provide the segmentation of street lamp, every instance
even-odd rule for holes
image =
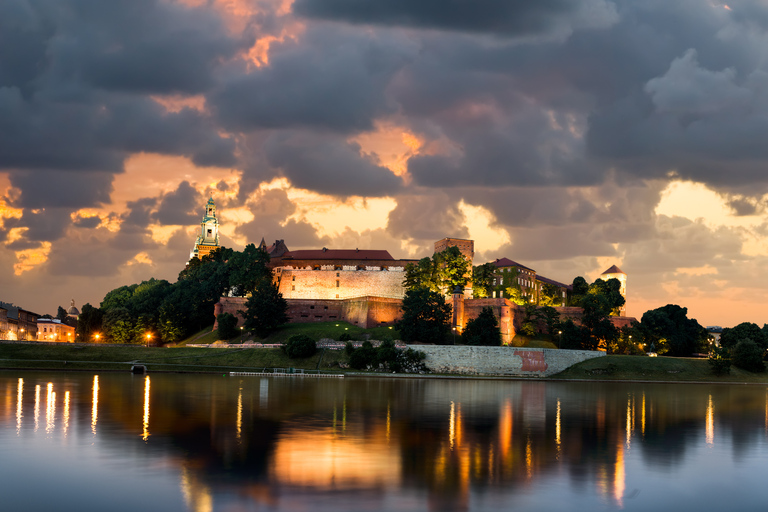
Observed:
[[[98,334],[95,334],[95,340],[97,344],[99,342],[100,334],[96,333]]]
[[[151,337],[151,335],[152,334],[148,333],[146,335],[146,341],[147,339],[146,345],[148,348]]]
[[[21,328],[20,331],[21,334],[20,339],[24,340],[24,328]]]
[[[562,348],[561,347],[562,331],[558,331],[559,338],[558,343],[558,349]]]
[[[455,341],[456,327],[452,327],[453,341],[453,345],[455,345]]]

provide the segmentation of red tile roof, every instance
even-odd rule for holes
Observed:
[[[303,250],[291,251],[282,255],[283,259],[306,260],[395,260],[387,250],[331,249],[324,248],[319,250]]]

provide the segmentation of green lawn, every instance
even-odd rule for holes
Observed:
[[[366,329],[344,322],[334,322],[289,323],[279,329],[265,339],[261,339],[254,336],[235,337],[229,343],[239,343],[243,341],[250,341],[271,344],[284,343],[292,336],[301,334],[306,335],[317,341],[323,338],[338,340],[342,334],[347,333],[355,340],[364,340],[367,333],[371,340],[399,340],[399,333],[396,329],[384,326]],[[183,346],[187,344],[209,344],[221,339],[216,331],[212,331],[212,325],[178,343],[177,346]]]
[[[608,355],[608,356],[591,359],[573,366],[553,377],[557,379],[621,380],[678,381],[744,382],[768,383],[768,373],[751,373],[731,366],[731,375],[719,376],[713,375],[706,359],[636,356]]]
[[[30,344],[0,344],[0,368],[70,369],[117,370],[125,371],[135,364],[146,365],[149,371],[259,371],[265,368],[299,368],[307,370],[332,370],[348,360],[344,351],[321,350],[314,356],[304,359],[289,359],[281,349],[244,348],[240,349],[196,348],[156,348],[115,346],[111,345],[95,346]]]

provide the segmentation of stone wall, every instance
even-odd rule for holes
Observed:
[[[279,274],[279,292],[287,299],[347,299],[368,296],[402,299],[404,292],[402,284],[405,274],[403,267],[394,267],[384,270],[377,266],[368,267],[364,270],[358,270],[353,266],[339,270],[332,267],[318,270],[282,268]]]
[[[341,300],[329,299],[287,299],[289,322],[296,323],[344,321],[364,328],[393,325],[401,316],[401,300],[378,297],[357,297],[350,299]],[[238,326],[243,325],[243,318],[237,311],[246,309],[245,304],[247,299],[239,297],[222,297],[213,310],[216,317],[223,312],[232,314],[238,318]],[[216,320],[213,329],[219,328]]]
[[[575,364],[592,358],[605,356],[605,352],[527,348],[497,347],[441,346],[431,346],[418,345],[410,347],[426,353],[425,365],[434,372],[470,375],[537,377],[547,377],[558,373]]]

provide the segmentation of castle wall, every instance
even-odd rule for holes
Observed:
[[[473,375],[494,375],[522,377],[547,377],[558,373],[575,364],[592,358],[605,356],[605,352],[527,348],[468,346],[437,346],[420,345],[412,347],[426,354],[425,365],[434,372]]]
[[[365,328],[394,325],[395,321],[401,318],[401,300],[381,297],[357,297],[350,299],[339,300],[331,299],[286,299],[288,306],[287,314],[290,323],[301,323],[343,321]],[[235,316],[238,320],[237,326],[243,325],[243,318],[237,311],[246,309],[246,298],[238,297],[221,297],[219,303],[215,304],[214,314],[229,313]],[[219,328],[216,320],[213,329]]]
[[[348,299],[367,296],[402,299],[405,291],[402,285],[405,274],[403,267],[393,267],[383,271],[380,266],[367,266],[365,270],[357,270],[355,266],[346,266],[339,270],[330,265],[318,270],[307,269],[281,268],[279,274],[279,292],[287,299]]]

